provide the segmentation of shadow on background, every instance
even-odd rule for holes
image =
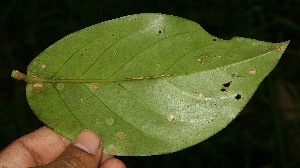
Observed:
[[[79,1],[63,0],[57,1],[13,0],[9,1],[4,0],[0,2],[0,88],[0,150],[12,141],[44,125],[35,116],[28,106],[25,95],[25,83],[10,79],[10,73],[14,68],[26,73],[26,67],[32,59],[50,45],[70,33],[94,24],[115,18],[131,14],[151,12],[175,15],[197,22],[211,34],[224,39],[229,39],[235,36],[246,37],[264,41],[277,42],[291,40],[290,44],[276,68],[263,82],[254,96],[246,107],[236,119],[227,127],[219,133],[199,144],[184,150],[171,154],[147,157],[119,157],[130,167],[232,167],[300,167],[300,102],[299,98],[300,90],[299,66],[300,60],[300,25],[298,20],[300,13],[300,1],[274,1],[269,0],[261,1],[246,0],[242,1],[234,0],[230,1],[220,0],[214,2],[191,0],[176,0],[172,1],[158,0],[147,1],[135,0],[101,0]]]

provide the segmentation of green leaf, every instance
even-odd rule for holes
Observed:
[[[182,18],[160,14],[138,14],[124,17],[95,25],[69,35],[52,45],[34,59],[30,64],[26,76],[15,70],[11,76],[27,81],[27,98],[30,106],[41,121],[60,134],[72,140],[84,129],[90,129],[99,133],[103,140],[105,153],[116,155],[153,155],[174,152],[198,143],[208,138],[228,125],[239,113],[250,99],[260,83],[276,65],[287,46],[289,42],[277,43],[270,43],[244,38],[234,38],[230,40],[223,40],[210,35],[196,23]]]

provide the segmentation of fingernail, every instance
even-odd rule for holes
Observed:
[[[75,146],[91,154],[95,154],[98,148],[100,148],[102,142],[101,141],[100,137],[94,132],[88,130],[84,130],[86,131],[83,131],[79,134],[74,142],[73,141],[74,146]]]

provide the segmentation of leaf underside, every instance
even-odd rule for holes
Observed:
[[[139,14],[124,17],[95,25],[89,27],[69,35],[52,45],[34,59],[28,67],[27,76],[27,98],[31,108],[41,121],[60,134],[72,140],[84,129],[90,129],[100,134],[104,144],[104,152],[113,155],[153,155],[174,152],[198,143],[208,138],[222,129],[234,119],[247,103],[261,82],[276,65],[289,42],[277,43],[270,43],[244,38],[234,38],[230,40],[223,40],[210,35],[196,23],[182,18],[160,14]]]

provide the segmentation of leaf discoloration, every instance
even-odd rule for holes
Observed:
[[[229,88],[232,82],[231,80],[230,82],[229,82],[222,84],[221,92],[222,90],[222,92],[226,92]]]
[[[279,52],[283,52],[285,50],[285,46],[281,44],[277,46],[276,45],[276,50]]]
[[[41,82],[36,82],[32,83],[32,85],[34,88],[41,89],[43,88],[43,83]]]
[[[92,88],[95,90],[99,90],[99,85],[95,83],[93,85],[92,83]]]
[[[119,133],[118,138],[119,140],[123,140],[124,138],[124,134],[123,133]]]
[[[175,116],[171,114],[172,115],[168,115],[167,119],[168,121],[172,121],[175,117]]]
[[[249,70],[249,72],[248,70],[249,74],[254,75],[258,72],[255,70]]]

